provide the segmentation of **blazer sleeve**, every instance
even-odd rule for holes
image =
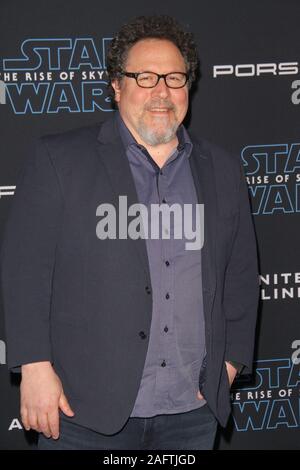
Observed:
[[[225,277],[223,305],[226,321],[226,343],[225,360],[230,361],[234,361],[245,366],[242,372],[244,374],[251,373],[253,357],[259,290],[259,280],[256,241],[250,208],[248,191],[245,176],[240,160],[239,163],[239,186],[238,195],[239,213],[230,256],[225,273]]]
[[[6,336],[7,344],[7,359],[8,367],[14,370],[22,364],[43,361],[52,361],[49,321],[50,310],[52,277],[55,261],[55,251],[62,219],[63,207],[63,201],[58,179],[53,163],[47,150],[45,139],[41,138],[37,142],[35,151],[26,162],[18,176],[15,193],[7,222],[5,226],[4,235],[1,251],[1,286],[4,310]]]

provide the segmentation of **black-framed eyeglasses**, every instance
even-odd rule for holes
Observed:
[[[125,71],[120,73],[127,77],[135,79],[138,86],[144,88],[154,88],[158,83],[161,77],[163,78],[167,87],[175,89],[181,88],[185,86],[188,80],[189,76],[187,73],[179,72],[173,72],[166,74],[159,74],[152,72],[147,71],[138,73],[128,72]]]

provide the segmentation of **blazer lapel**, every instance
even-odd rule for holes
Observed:
[[[202,255],[201,259],[202,267],[202,278],[203,294],[204,312],[206,320],[210,322],[210,318],[216,285],[216,271],[215,267],[216,219],[217,215],[216,202],[216,193],[214,175],[211,156],[208,154],[203,154],[200,146],[197,142],[193,142],[193,150],[190,159],[190,164],[198,197],[199,204],[204,204],[204,244],[202,250]]]
[[[131,172],[130,167],[117,127],[116,119],[113,117],[102,124],[98,137],[98,154],[106,170],[111,183],[112,188],[116,198],[117,208],[119,201],[119,196],[127,196],[127,207],[138,202],[138,198],[133,177]],[[133,247],[137,252],[147,278],[149,284],[151,284],[148,258],[145,239],[140,238],[133,240],[128,237],[129,245]]]

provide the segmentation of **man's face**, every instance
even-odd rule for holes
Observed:
[[[166,143],[176,139],[176,131],[186,115],[188,104],[188,85],[186,84],[183,88],[177,89],[168,88],[161,77],[155,88],[142,88],[138,86],[134,78],[124,77],[119,84],[116,80],[112,84],[115,91],[115,99],[118,104],[119,110],[124,122],[137,140],[153,146]],[[149,71],[161,74],[173,72],[186,72],[186,66],[182,55],[177,47],[171,41],[156,39],[146,39],[138,42],[131,48],[124,68],[126,72],[142,72]]]

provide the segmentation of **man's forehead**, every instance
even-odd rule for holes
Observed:
[[[128,53],[126,63],[130,65],[150,65],[163,65],[169,63],[181,64],[184,63],[184,59],[180,51],[174,43],[168,40],[162,39],[153,39],[147,38],[139,41],[132,46]]]

